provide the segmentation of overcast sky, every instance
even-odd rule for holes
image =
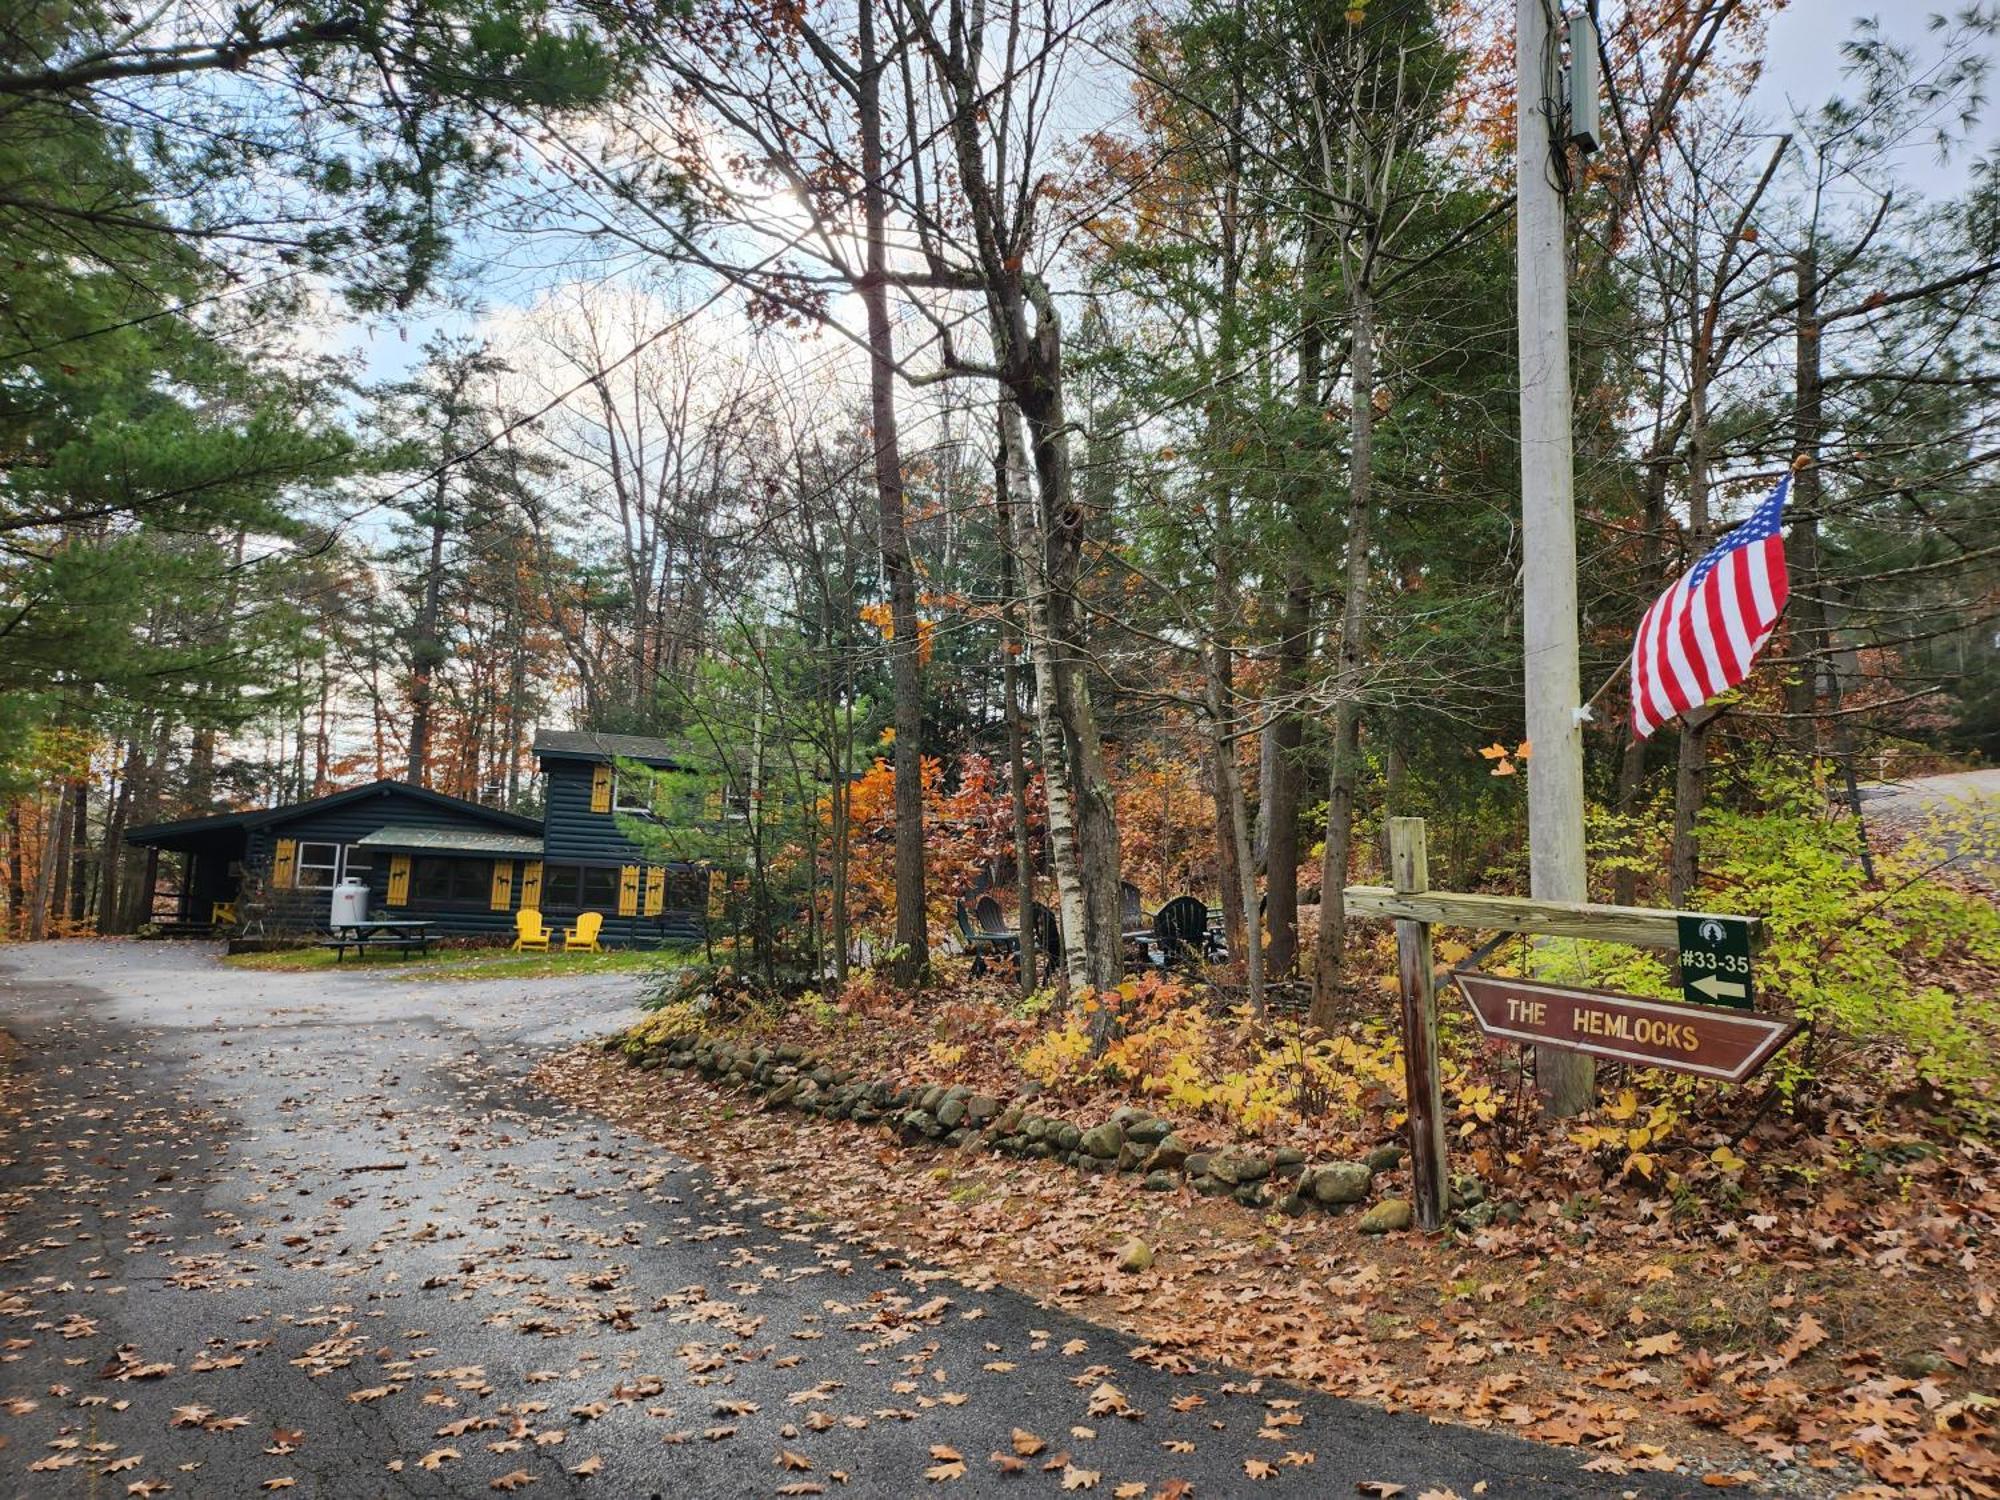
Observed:
[[[1907,45],[1921,57],[1936,50],[1928,35],[1928,18],[1942,11],[1959,9],[1961,0],[1797,0],[1793,0],[1771,20],[1764,72],[1752,99],[1761,111],[1781,126],[1795,108],[1809,109],[1846,90],[1841,47],[1853,34],[1855,21],[1865,17],[1876,17],[1887,39]],[[1969,178],[1965,158],[1941,166],[1931,152],[1920,152],[1902,165],[1910,185],[1927,195],[1948,195],[1962,188]],[[1989,151],[1993,146],[2000,115],[1990,104],[1975,138]],[[2000,74],[2000,55],[1995,56],[1995,69]]]

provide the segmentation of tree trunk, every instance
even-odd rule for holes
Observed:
[[[1039,498],[1031,496],[1011,506],[1017,557],[1021,565],[1029,660],[1035,676],[1035,711],[1045,795],[1051,867],[1055,879],[1059,920],[1065,939],[1063,954],[1065,973],[1072,987],[1081,989],[1091,983],[1082,939],[1086,929],[1086,905],[1077,846],[1079,832],[1072,814],[1070,763],[1058,710],[1058,671],[1050,616],[1047,559]],[[1025,495],[1027,479],[1025,441],[1015,404],[1004,395],[999,403],[1004,461],[1020,486],[1010,485],[1010,492]],[[1018,916],[1022,926],[1031,921],[1031,912]]]
[[[39,941],[47,935],[52,892],[59,867],[59,845],[66,834],[66,812],[69,782],[58,783],[55,805],[38,820],[41,834],[40,863],[32,899],[32,909],[28,926],[29,941]]]
[[[144,765],[135,733],[126,743],[126,752],[107,811],[105,831],[100,854],[99,892],[97,907],[97,929],[100,934],[115,934],[131,930],[125,914],[126,867],[130,858],[123,842],[137,780],[143,773]]]
[[[1016,565],[1013,507],[1027,500],[1016,488],[1015,465],[1009,461],[1018,451],[1018,444],[1009,440],[1007,429],[1010,413],[1003,405],[1000,409],[995,479],[999,553],[1002,573],[1003,711],[1006,721],[1016,877],[1017,977],[1021,994],[1032,994],[1038,983],[1035,923],[1031,920],[1034,901],[1032,853],[1028,814],[1027,777],[1019,663],[1023,647],[1020,619],[1019,570]],[[1025,489],[1025,472],[1018,475]]]
[[[1229,952],[1233,955],[1245,952],[1247,931],[1242,898],[1241,869],[1229,788],[1230,776],[1223,763],[1225,750],[1211,737],[1209,743],[1209,755],[1217,866],[1218,904],[1221,908],[1224,933]]]
[[[1298,955],[1298,811],[1302,774],[1298,759],[1304,740],[1304,722],[1294,706],[1306,683],[1310,635],[1309,596],[1303,571],[1296,558],[1288,565],[1283,619],[1284,635],[1280,643],[1272,693],[1277,702],[1277,715],[1267,731],[1273,752],[1266,813],[1268,828],[1265,856],[1269,977],[1276,979],[1288,978],[1296,967]]]
[[[1797,669],[1786,693],[1789,712],[1803,716],[1796,721],[1800,749],[1809,755],[1817,749],[1816,722],[1811,716],[1816,710],[1822,671],[1832,674],[1826,613],[1821,597],[1821,565],[1818,530],[1823,498],[1818,456],[1824,430],[1816,251],[1809,245],[1798,258],[1793,441],[1795,454],[1807,460],[1795,474],[1788,507],[1791,528],[1786,547],[1797,585],[1792,591],[1787,609]]]
[[[1705,763],[1709,737],[1718,712],[1699,707],[1681,717],[1675,784],[1675,800],[1670,867],[1670,899],[1675,907],[1687,908],[1699,883],[1698,820],[1705,792]],[[1698,557],[1709,545],[1709,531],[1707,386],[1709,377],[1707,341],[1698,310],[1691,351],[1688,406],[1688,532],[1691,552]]]
[[[27,887],[20,798],[9,800],[6,817],[8,844],[7,885],[7,920],[5,931],[10,938],[24,935],[27,923]]]
[[[866,270],[859,287],[867,321],[875,481],[879,505],[879,539],[890,596],[892,635],[890,646],[894,729],[895,883],[895,960],[889,968],[898,984],[918,983],[928,966],[922,784],[922,701],[915,573],[906,532],[904,490],[894,393],[894,346],[887,294],[888,242],[880,61],[877,53],[873,4],[862,4],[856,12],[859,47],[857,97],[866,235]]]
[[[77,778],[72,785],[72,823],[68,850],[69,872],[68,915],[72,924],[82,925],[88,910],[90,860],[87,856],[89,783],[87,778]]]
[[[423,786],[426,782],[432,725],[435,668],[442,658],[442,646],[439,636],[443,574],[443,553],[447,530],[448,479],[442,473],[437,477],[433,503],[429,554],[420,609],[411,649],[411,712],[405,780]]]
[[[1642,575],[1648,589],[1657,587],[1663,553],[1662,539],[1667,516],[1668,456],[1658,451],[1648,456],[1644,493],[1643,532],[1641,542]],[[1616,784],[1614,809],[1621,821],[1635,817],[1643,785],[1648,742],[1633,732],[1628,722],[1623,728],[1624,742]],[[1614,876],[1614,903],[1624,905],[1636,904],[1638,876],[1636,847],[1630,847]]]
[[[1100,990],[1114,989],[1123,977],[1122,914],[1115,807],[1088,683],[1086,644],[1074,600],[1080,573],[1084,516],[1073,495],[1060,381],[1060,343],[1053,307],[1042,308],[1037,336],[1039,379],[1031,382],[1032,398],[1019,400],[1029,433],[1048,558],[1047,607],[1057,694],[1055,713],[1065,751],[1076,826],[1079,883],[1083,900],[1081,939],[1086,982]]]
[[[1371,292],[1362,284],[1351,289],[1349,500],[1345,560],[1345,588],[1335,684],[1336,698],[1327,830],[1321,877],[1320,923],[1315,966],[1312,1021],[1326,1029],[1332,1022],[1345,945],[1344,887],[1349,868],[1360,763],[1361,694],[1366,647],[1370,534],[1373,510],[1372,463],[1374,368],[1374,309]]]
[[[1256,876],[1240,763],[1231,730],[1227,648],[1212,640],[1207,651],[1205,686],[1212,750],[1218,773],[1217,803],[1223,815],[1219,836],[1229,842],[1237,877],[1237,899],[1244,915],[1244,942],[1239,954],[1243,962],[1247,996],[1252,1013],[1260,1016],[1265,1012],[1262,925],[1257,910]],[[1238,956],[1239,950],[1231,948],[1232,957]]]

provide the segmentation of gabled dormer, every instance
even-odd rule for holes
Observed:
[[[627,864],[642,858],[642,852],[620,832],[619,814],[650,815],[646,788],[618,775],[618,761],[635,762],[653,769],[676,769],[679,765],[672,747],[664,740],[643,736],[562,731],[538,731],[533,747],[543,773],[545,814],[544,837],[546,860]]]

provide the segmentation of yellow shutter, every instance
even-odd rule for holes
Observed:
[[[612,810],[613,770],[609,765],[598,765],[593,768],[591,799],[591,812],[596,813],[607,813]]]
[[[622,916],[631,916],[637,913],[640,881],[640,870],[638,866],[628,865],[621,868],[618,914]]]
[[[512,860],[496,860],[493,866],[490,903],[490,910],[501,911],[508,910],[511,902],[513,865]]]
[[[723,816],[724,804],[723,788],[718,784],[710,789],[705,795],[703,812],[704,820],[711,822],[720,822]]]
[[[411,870],[411,856],[399,854],[391,857],[386,903],[390,907],[401,907],[407,904]]]
[[[524,867],[520,903],[523,909],[538,910],[540,906],[543,869],[543,861],[529,861]]]
[[[655,918],[663,913],[666,870],[656,866],[647,870],[644,915]]]
[[[295,877],[296,841],[292,839],[279,839],[276,843],[270,883],[275,888],[283,889],[292,887]]]

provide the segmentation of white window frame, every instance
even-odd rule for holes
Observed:
[[[332,840],[298,840],[295,846],[292,884],[299,889],[330,889],[339,882],[342,845]],[[308,860],[307,850],[324,849],[331,851],[328,861]],[[309,881],[303,877],[308,870],[324,872],[328,878],[324,883]]]
[[[612,799],[612,809],[614,813],[625,813],[629,815],[652,818],[657,815],[651,803],[629,803],[625,801],[627,778],[614,769]],[[651,791],[650,782],[646,790]]]
[[[298,889],[328,890],[351,876],[365,880],[373,868],[372,851],[323,839],[303,840],[296,840],[292,884]],[[310,848],[330,848],[334,851],[333,862],[307,861],[305,851]],[[331,873],[331,879],[324,885],[309,884],[300,878],[306,869]]]

